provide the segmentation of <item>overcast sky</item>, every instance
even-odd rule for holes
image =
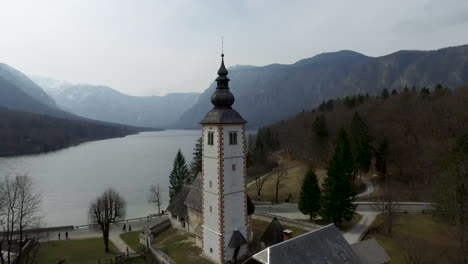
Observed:
[[[224,35],[224,49],[227,66],[238,64],[263,65],[274,63],[289,63],[324,52],[350,49],[372,56],[380,56],[402,49],[435,49],[448,46],[468,44],[468,0],[451,0],[333,1],[237,0],[233,1],[207,0],[180,1],[174,0],[49,0],[11,1],[3,0],[0,6],[0,61],[10,65],[27,74],[34,74],[71,82],[106,85],[125,93],[133,95],[163,95],[170,92],[204,91],[215,77],[220,60],[221,36]]]

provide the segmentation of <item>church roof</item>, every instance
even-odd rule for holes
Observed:
[[[171,212],[174,215],[178,216],[178,217],[186,219],[188,215],[187,211],[187,207],[184,204],[184,202],[189,193],[191,189],[190,186],[184,185],[171,202],[167,208],[167,211]]]
[[[199,173],[194,180],[191,186],[191,189],[184,202],[184,204],[188,207],[201,212],[202,210],[202,204],[203,184],[203,179],[201,173]]]
[[[238,124],[247,123],[237,111],[231,108],[229,109],[220,109],[214,108],[208,112],[204,118],[200,123],[203,124]]]
[[[242,124],[247,123],[238,112],[232,109],[235,99],[229,88],[228,84],[230,80],[227,76],[228,72],[224,64],[224,54],[221,54],[222,60],[221,65],[218,71],[218,77],[216,78],[217,86],[211,98],[211,101],[214,106],[212,110],[208,112],[204,119],[199,123],[203,124]]]
[[[248,194],[247,197],[247,205],[248,215],[250,215],[254,214],[255,210],[255,206],[249,196]]]
[[[283,231],[284,229],[283,227],[276,217],[275,216],[263,234],[261,238],[261,242],[263,242],[267,247],[270,246],[274,245],[283,241],[284,239]]]
[[[345,264],[358,264],[362,263],[360,259],[353,250],[336,227],[332,224],[271,246],[256,254],[252,258],[260,263],[269,264],[277,264],[288,263],[292,264],[307,263],[322,263]]]
[[[247,244],[247,241],[242,234],[242,233],[237,230],[235,230],[232,235],[230,240],[228,244],[228,247],[232,248],[236,248],[245,244]]]

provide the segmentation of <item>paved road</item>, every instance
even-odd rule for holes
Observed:
[[[374,184],[371,179],[365,179],[363,178],[362,180],[366,186],[366,190],[361,193],[357,194],[356,197],[364,197],[369,195],[377,189],[377,188]]]
[[[284,215],[300,213],[298,208],[298,204],[292,203],[287,203],[272,205],[262,204],[258,204],[254,202],[257,212],[276,214]],[[431,203],[411,202],[398,202],[396,210],[400,212],[405,212],[403,211],[414,213],[425,211],[428,211],[432,209]],[[376,212],[378,213],[382,210],[378,207],[381,207],[381,203],[377,202],[355,202],[356,206],[357,204],[356,212],[360,213],[363,212]]]
[[[82,239],[91,238],[102,237],[102,233],[92,228],[87,227],[83,227],[78,229],[70,230],[63,229],[45,233],[42,238],[43,241],[58,240],[58,234],[61,233],[61,240],[65,239],[65,232],[68,232],[69,239]],[[134,253],[132,249],[119,237],[122,232],[123,223],[119,223],[117,224],[112,224],[111,227],[109,237],[113,243],[121,252],[126,253],[127,246],[129,249],[129,253]],[[167,216],[163,216],[161,217],[153,218],[148,220],[134,221],[126,223],[127,231],[131,224],[132,231],[138,231],[143,229],[147,226],[153,226],[167,219]]]

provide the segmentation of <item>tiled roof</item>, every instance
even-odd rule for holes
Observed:
[[[280,222],[278,221],[276,217],[270,222],[270,224],[269,225],[263,234],[261,238],[261,242],[263,242],[267,247],[270,246],[274,245],[283,241],[283,231],[284,229]]]
[[[234,231],[228,244],[228,247],[233,248],[235,248],[241,246],[248,243],[247,242],[247,241],[241,233],[241,232],[237,231]]]
[[[180,191],[177,194],[167,208],[167,211],[171,212],[174,215],[178,216],[178,217],[186,219],[188,215],[187,211],[187,207],[185,206],[184,202],[191,189],[190,186],[184,185]]]
[[[191,190],[187,196],[184,202],[186,206],[198,211],[202,212],[202,204],[203,184],[203,180],[202,175],[200,172],[194,180],[191,186]]]
[[[329,264],[360,264],[361,262],[359,258],[337,228],[332,224],[271,246],[251,257],[261,263],[270,264],[281,264],[286,263],[293,264],[306,263]]]

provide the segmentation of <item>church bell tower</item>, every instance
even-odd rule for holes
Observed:
[[[202,126],[203,158],[202,164],[203,186],[203,216],[202,225],[203,243],[202,248],[204,256],[218,263],[224,263],[243,256],[247,253],[250,232],[247,208],[246,177],[246,150],[245,121],[239,113],[232,108],[235,99],[229,88],[228,72],[224,64],[224,54],[221,54],[222,59],[216,80],[217,86],[211,98],[213,109],[209,111],[201,122]]]

